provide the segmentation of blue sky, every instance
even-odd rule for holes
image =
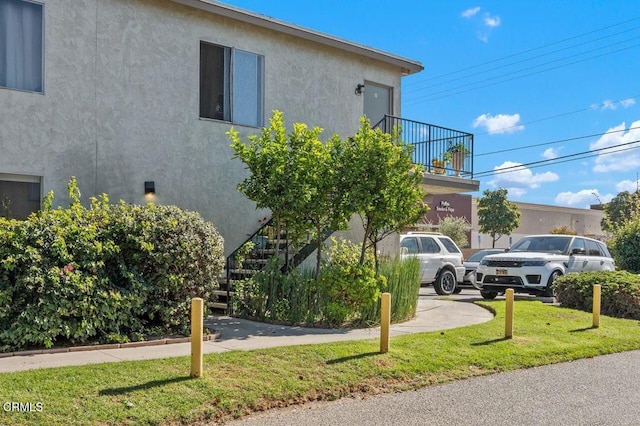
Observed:
[[[474,171],[481,184],[480,190],[507,188],[511,200],[542,204],[581,207],[607,201],[623,190],[636,191],[640,169],[640,144],[631,143],[640,140],[640,0],[566,0],[456,1],[320,0],[313,2],[294,0],[230,0],[226,3],[422,62],[426,70],[403,79],[402,96],[402,117],[474,133]],[[611,153],[605,149],[619,144],[620,153]],[[509,173],[494,173],[498,168],[513,167]],[[555,162],[530,164],[555,158]]]

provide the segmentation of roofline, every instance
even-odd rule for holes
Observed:
[[[171,0],[171,1],[253,25],[304,39],[380,61],[399,67],[404,76],[422,71],[424,67],[420,62],[392,54],[363,45],[355,43],[323,33],[288,23],[263,15],[255,13],[229,5],[209,0]]]

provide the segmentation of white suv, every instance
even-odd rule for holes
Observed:
[[[401,257],[416,257],[420,260],[421,282],[428,284],[433,283],[436,293],[440,295],[449,295],[453,293],[458,293],[461,289],[456,285],[463,282],[465,271],[463,264],[463,256],[459,248],[450,238],[439,233],[415,232],[409,232],[400,236]]]
[[[508,288],[512,288],[516,292],[553,297],[553,291],[552,283],[560,275],[585,271],[597,271],[604,270],[611,271],[615,270],[614,261],[605,244],[593,239],[579,236],[550,234],[551,235],[536,235],[524,237],[511,247],[507,253],[490,255],[483,258],[477,269],[476,276],[476,282],[480,288],[482,296],[486,299],[493,299]]]

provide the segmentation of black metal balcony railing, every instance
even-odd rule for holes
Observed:
[[[405,143],[412,145],[414,149],[413,155],[414,163],[423,165],[427,173],[456,176],[473,177],[473,134],[397,117],[386,115],[385,117],[373,127],[391,133],[395,128],[398,133],[398,138]]]

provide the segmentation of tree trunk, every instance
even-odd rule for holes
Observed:
[[[371,231],[373,224],[372,226],[372,222],[368,217],[367,219],[365,233],[363,240],[362,248],[361,249],[360,264],[364,264],[367,242],[370,238]]]
[[[320,224],[316,225],[316,229],[317,237],[316,235],[317,244],[316,267],[314,273],[314,278],[316,281],[319,277],[320,270],[321,264],[321,250],[323,241],[321,240],[322,236],[322,230]]]

